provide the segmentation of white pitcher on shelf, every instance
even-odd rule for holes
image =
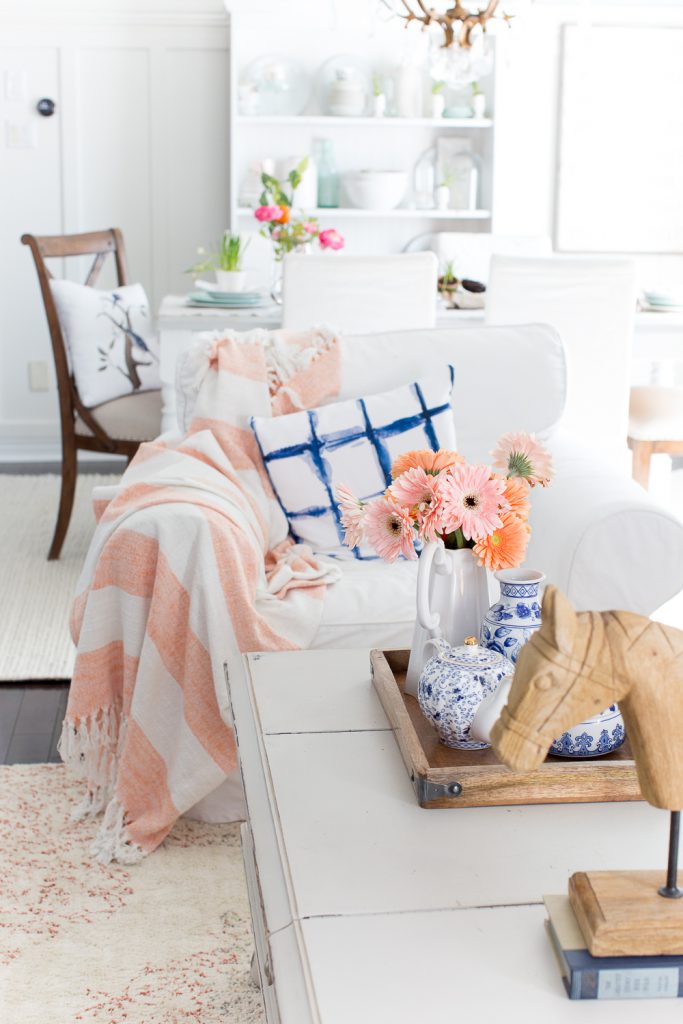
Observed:
[[[417,614],[406,681],[406,692],[417,697],[419,677],[432,651],[424,649],[430,639],[443,638],[453,646],[459,646],[468,635],[478,636],[482,621],[490,605],[488,577],[487,570],[479,565],[471,548],[446,549],[441,540],[426,542],[419,559],[417,586]]]

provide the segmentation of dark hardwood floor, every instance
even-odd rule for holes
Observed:
[[[0,764],[60,762],[57,747],[67,703],[69,683],[64,681],[44,682],[0,683]]]

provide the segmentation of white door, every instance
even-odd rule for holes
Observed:
[[[26,232],[39,234],[62,233],[62,166],[61,162],[59,56],[57,47],[3,46],[0,51],[0,445],[13,436],[29,442],[51,430],[58,414],[54,383],[48,392],[29,389],[28,364],[33,361],[46,363],[49,368],[50,380],[54,382],[50,344],[32,259],[28,248],[21,246],[19,237]],[[47,98],[55,101],[55,113],[49,117],[40,116],[36,109],[37,101]]]

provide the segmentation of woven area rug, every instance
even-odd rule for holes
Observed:
[[[87,853],[95,828],[93,821],[73,825],[68,818],[78,793],[78,786],[59,765],[0,767],[0,1019],[3,1024],[151,1024],[263,1024],[260,995],[249,979],[252,942],[237,826],[180,821],[162,846],[140,864],[131,868],[98,865]]]
[[[69,612],[78,577],[95,525],[90,498],[94,486],[115,483],[120,477],[93,475],[80,473],[73,513],[60,560],[53,562],[46,561],[56,521],[61,481],[57,475],[0,475],[0,621],[3,625],[0,645],[0,681],[70,679],[74,660],[74,651],[68,628]]]

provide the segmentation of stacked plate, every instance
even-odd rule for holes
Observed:
[[[683,311],[683,292],[679,293],[669,293],[645,290],[643,293],[644,300],[642,304],[645,309],[651,311]]]
[[[231,308],[236,309],[258,307],[264,303],[263,295],[258,291],[227,292],[209,289],[190,293],[188,297],[187,304],[191,306]]]

